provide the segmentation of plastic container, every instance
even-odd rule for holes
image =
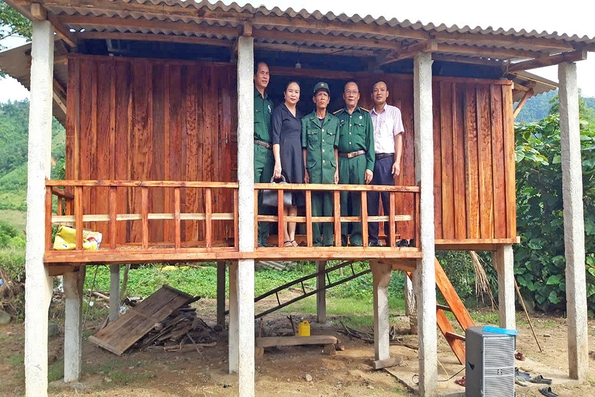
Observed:
[[[298,336],[310,336],[310,325],[308,321],[304,320],[305,321],[301,321],[298,325]]]

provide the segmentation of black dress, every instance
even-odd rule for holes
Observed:
[[[275,107],[272,114],[271,123],[272,127],[271,144],[280,144],[280,156],[282,172],[288,183],[304,183],[304,173],[303,158],[301,136],[301,113],[296,108],[296,116],[295,118],[284,103],[279,106]],[[303,194],[297,194],[293,193],[293,204],[297,206],[304,206],[304,198]]]

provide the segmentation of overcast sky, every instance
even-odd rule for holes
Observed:
[[[303,8],[311,12],[318,10],[324,13],[331,11],[336,14],[344,13],[350,16],[357,14],[361,16],[371,15],[376,18],[383,16],[387,19],[396,18],[400,21],[408,20],[413,22],[420,21],[424,23],[455,25],[462,27],[466,25],[473,27],[477,26],[520,30],[520,29],[562,33],[573,34],[595,38],[595,17],[591,9],[586,7],[591,1],[575,0],[554,1],[550,0],[519,0],[507,2],[490,2],[478,0],[455,0],[447,1],[425,0],[395,1],[389,6],[385,0],[370,1],[334,0],[256,0],[250,2],[253,6],[264,5],[270,9],[276,6],[283,10],[291,7],[297,11]],[[595,97],[595,53],[589,53],[588,59],[577,63],[579,86],[584,97]],[[28,98],[28,91],[13,79],[0,79],[0,102]],[[530,70],[530,71],[557,82],[557,66]],[[0,43],[9,47],[20,44],[14,40]],[[246,1],[238,0],[239,5],[244,5]]]

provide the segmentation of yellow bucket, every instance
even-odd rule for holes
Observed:
[[[310,325],[308,321],[304,320],[305,321],[301,321],[298,325],[298,336],[310,336]]]

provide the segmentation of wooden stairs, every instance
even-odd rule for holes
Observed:
[[[445,312],[450,311],[464,331],[468,328],[475,325],[472,319],[448,278],[441,265],[437,259],[435,259],[435,270],[436,284],[439,290],[446,301],[446,305],[437,304],[436,308],[437,325],[457,358],[461,364],[465,364],[465,336],[456,334],[453,326]],[[408,272],[410,279],[412,274]]]

